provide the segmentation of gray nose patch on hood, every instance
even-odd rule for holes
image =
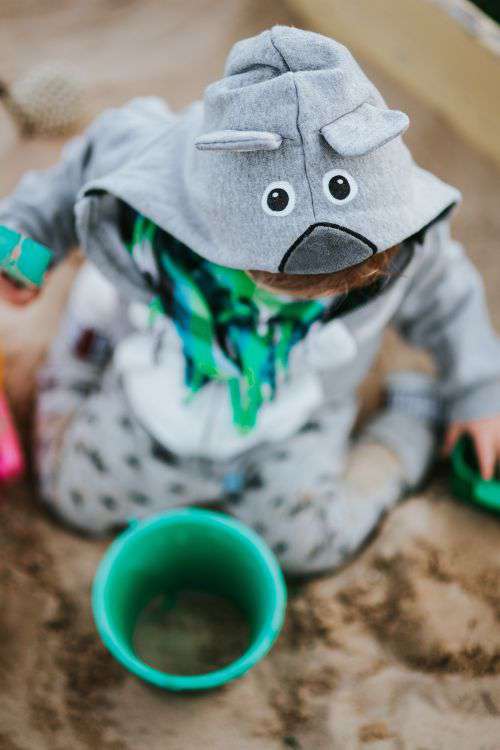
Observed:
[[[376,245],[362,235],[339,225],[327,223],[316,223],[309,226],[307,230],[299,237],[287,251],[280,262],[279,271],[283,273],[304,274],[332,273],[346,269],[350,266],[358,264],[372,256],[377,250]]]

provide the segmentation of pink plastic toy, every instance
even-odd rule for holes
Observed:
[[[6,395],[3,389],[3,362],[0,355],[0,480],[4,480],[13,479],[20,476],[24,469],[24,461],[19,440],[8,405]]]

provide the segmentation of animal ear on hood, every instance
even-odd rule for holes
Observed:
[[[195,145],[198,150],[215,151],[233,151],[237,152],[270,151],[278,149],[282,143],[282,137],[277,133],[261,131],[256,131],[223,130],[219,131],[215,131],[199,136],[195,141]]]
[[[340,117],[333,122],[322,127],[320,131],[325,139],[335,152],[342,156],[362,156],[378,148],[403,133],[409,127],[409,118],[405,113],[395,110],[391,110],[377,107],[365,102],[354,110]]]

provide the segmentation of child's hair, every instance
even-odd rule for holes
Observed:
[[[297,274],[275,273],[251,270],[247,272],[257,284],[274,292],[289,294],[306,299],[311,299],[346,292],[350,290],[365,286],[383,276],[390,276],[392,272],[392,262],[401,247],[397,245],[387,250],[374,255],[365,261],[342,271],[326,274],[309,274],[305,275]]]

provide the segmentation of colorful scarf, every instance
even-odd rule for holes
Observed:
[[[235,426],[246,433],[255,426],[261,405],[275,397],[279,382],[286,378],[291,350],[305,337],[311,326],[324,315],[325,305],[319,301],[298,301],[284,302],[269,292],[257,286],[245,272],[224,267],[207,261],[141,215],[136,213],[128,249],[132,255],[141,250],[153,253],[160,276],[160,295],[152,304],[152,310],[170,316],[182,341],[187,388],[194,394],[211,380],[227,381]]]

